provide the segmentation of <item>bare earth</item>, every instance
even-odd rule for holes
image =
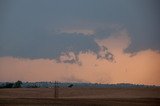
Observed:
[[[0,106],[107,106],[129,106],[127,105],[134,106],[160,106],[160,88],[59,88],[58,90],[59,92],[58,99],[54,99],[54,88],[18,88],[16,89],[0,89]]]

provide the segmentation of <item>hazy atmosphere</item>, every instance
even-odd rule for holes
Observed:
[[[19,80],[26,81],[51,81],[74,82],[110,83],[130,83],[137,84],[160,85],[160,9],[160,0],[13,0],[0,0],[0,81],[15,81]]]

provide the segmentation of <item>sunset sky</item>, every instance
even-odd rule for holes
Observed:
[[[130,83],[137,84],[160,85],[160,0],[0,0],[0,82],[5,81],[15,81],[19,80],[26,81],[51,81],[74,82],[110,83]]]

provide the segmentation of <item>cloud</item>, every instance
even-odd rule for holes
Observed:
[[[94,30],[88,29],[64,29],[60,32],[63,33],[72,33],[76,35],[79,34],[87,35],[90,36],[88,35],[93,35],[94,34]],[[76,33],[77,33],[78,34],[76,34]]]
[[[63,81],[75,79],[91,82],[112,83],[122,82],[152,84],[159,84],[159,57],[160,44],[159,39],[160,28],[159,2],[151,1],[146,2],[142,1],[108,1],[106,0],[98,2],[95,0],[91,2],[86,0],[82,1],[77,1],[28,1],[6,2],[1,2],[0,10],[3,15],[0,19],[0,80],[26,80],[30,81],[51,80],[56,80]],[[110,61],[110,58],[115,61]],[[107,54],[105,51],[107,48]]]
[[[71,50],[77,52],[91,50],[97,53],[98,48],[94,39],[100,38],[105,39],[109,37],[117,28],[125,26],[129,31],[132,41],[131,45],[127,48],[127,52],[138,52],[141,50],[145,50],[150,48],[156,50],[160,49],[159,37],[160,29],[159,31],[160,25],[159,1],[128,1],[124,0],[120,1],[108,1],[103,0],[101,1],[93,0],[92,2],[84,0],[78,1],[47,1],[39,0],[37,1],[22,1],[12,2],[4,1],[0,3],[0,10],[1,14],[0,21],[0,56],[12,56],[26,58],[55,58],[67,49],[72,48]],[[50,29],[55,29],[60,30],[63,32],[57,36],[57,33],[53,31],[50,32]],[[84,35],[92,35],[90,37]],[[80,37],[84,36],[86,37]]]
[[[97,39],[95,40],[99,46],[104,46],[108,48],[111,52],[115,52],[119,53],[117,52],[123,52],[127,47],[128,49],[128,47],[131,43],[130,37],[128,31],[125,29],[121,30],[120,31],[111,33],[111,34],[108,38],[104,39]]]
[[[20,35],[17,37],[13,35],[10,39],[6,36],[0,37],[2,38],[0,44],[0,56],[9,56],[27,58],[34,58],[32,59],[45,58],[56,59],[62,52],[73,51],[76,53],[88,51],[90,50],[96,52],[98,51],[99,47],[94,40],[95,39],[89,36],[84,36],[83,34],[73,33],[60,33],[54,32],[50,34],[42,30],[41,30],[30,33],[26,33],[29,35],[24,34]],[[11,36],[10,34],[9,36]]]
[[[73,63],[78,64],[80,65],[81,63],[80,64],[79,59],[77,55],[78,54],[76,54],[73,52],[64,52],[66,53],[62,53],[57,60],[57,62],[70,63],[75,64]]]
[[[28,59],[24,58],[6,57],[0,57],[0,80],[3,81],[13,81],[17,80],[30,81],[56,81],[54,80],[63,81],[80,81],[85,82],[112,83],[124,83],[147,84],[151,84],[160,85],[160,76],[159,74],[160,70],[159,66],[160,62],[160,52],[156,51],[150,49],[137,52],[134,56],[130,53],[125,53],[124,50],[128,47],[130,43],[130,39],[127,31],[123,30],[120,34],[120,36],[117,35],[117,33],[114,34],[110,37],[106,39],[100,40],[96,40],[96,41],[98,45],[107,47],[110,52],[115,56],[116,62],[111,62],[106,59],[102,58],[97,58],[97,53],[91,52],[93,51],[83,52],[79,52],[76,56],[73,52],[68,52],[68,54],[64,53],[60,56],[62,62],[57,62],[57,60],[55,59]],[[71,61],[76,59],[77,55],[78,60],[81,64],[82,65],[76,64],[72,64],[64,61]]]

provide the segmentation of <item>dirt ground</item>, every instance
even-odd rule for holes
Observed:
[[[107,106],[129,106],[127,105],[134,106],[159,106],[160,104],[160,88],[59,88],[58,91],[58,99],[54,99],[54,88],[17,88],[15,89],[0,89],[0,106]]]

